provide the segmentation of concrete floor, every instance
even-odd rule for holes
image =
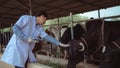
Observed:
[[[28,63],[28,68],[53,68],[51,67],[37,63]],[[14,68],[14,66],[9,65],[1,61],[0,62],[0,68]],[[2,55],[3,54],[0,54],[0,59]]]
[[[99,68],[99,66],[97,65],[85,63],[82,62],[78,64],[77,63],[76,68]]]
[[[1,61],[0,62],[0,68],[14,68],[14,67],[5,63]],[[0,53],[0,58],[2,56]]]
[[[59,63],[63,64],[67,64],[68,61],[67,60],[55,58],[43,56],[44,55],[37,55],[38,60],[50,60],[48,61],[57,63],[59,60]],[[99,67],[93,64],[81,63],[80,63],[76,65],[76,68],[99,68]],[[28,68],[53,68],[51,67],[37,63],[28,63]],[[0,61],[0,68],[14,68],[14,67],[5,63]],[[0,56],[1,58],[1,53]]]
[[[0,61],[0,68],[14,68],[14,67],[5,63]]]

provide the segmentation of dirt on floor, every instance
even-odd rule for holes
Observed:
[[[81,62],[81,63],[78,64],[77,63],[76,68],[99,68],[99,66],[94,64],[90,64]]]

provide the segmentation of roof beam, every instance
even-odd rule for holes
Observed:
[[[6,6],[0,6],[0,8],[10,9],[15,10],[23,11],[27,11],[28,10],[17,8],[18,7],[13,8],[15,7],[12,7],[8,6],[10,7]]]
[[[16,0],[18,3],[29,10],[30,8],[26,3],[21,0]]]
[[[75,2],[74,1],[74,0],[73,1],[63,4],[60,5],[55,7],[50,7],[52,8],[47,9],[48,11],[54,9],[59,8],[57,9],[64,10],[70,12],[72,10],[60,8],[57,7],[63,6],[67,4],[67,5]]]
[[[0,2],[0,6],[5,5],[8,1],[9,3],[9,0],[5,1],[7,0],[2,0],[4,1]]]
[[[66,9],[60,8],[59,6],[50,6],[45,4],[38,4],[38,3],[35,3],[36,5],[43,6],[43,7],[49,7],[49,9],[47,9],[46,11],[52,10],[52,9],[56,9],[56,8],[61,10],[68,11],[69,12],[69,10],[68,9],[66,10]],[[68,3],[65,3],[64,5]],[[72,3],[72,2],[69,2]],[[58,8],[59,7],[59,8]]]
[[[19,16],[19,14],[13,14],[5,12],[0,12],[1,16],[0,17],[3,15],[7,15],[8,17],[8,15],[13,16]]]
[[[46,5],[46,3],[45,4],[38,4],[38,3],[34,3],[35,5],[43,6],[43,7],[50,7],[49,9],[46,9],[46,11],[49,11],[53,9],[56,9],[56,8],[60,10],[57,10],[57,12],[64,10],[64,11],[70,12],[72,10],[60,8],[60,6],[63,6],[67,4],[70,4],[73,3],[74,1],[68,2],[68,3],[62,4],[58,6],[49,6],[49,5]],[[55,14],[56,12],[49,13],[49,14],[55,15],[57,17],[61,15],[57,15]],[[48,1],[47,3],[49,3]],[[55,2],[55,1],[54,1]],[[38,7],[37,8],[38,8]],[[59,7],[59,8],[58,7]],[[34,9],[35,9],[35,8]],[[54,14],[53,14],[54,13]]]
[[[92,3],[89,3],[83,0],[75,0],[77,1],[81,3],[82,3],[93,6],[99,8],[97,9],[101,8],[99,6]]]

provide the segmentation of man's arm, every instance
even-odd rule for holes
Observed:
[[[48,35],[43,38],[44,39],[58,46],[64,47],[68,47],[69,45],[68,44],[64,44],[60,42],[51,36]]]

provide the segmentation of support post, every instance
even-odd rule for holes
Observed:
[[[60,26],[59,18],[57,18],[58,24],[59,35],[58,39],[60,40],[61,37]]]
[[[72,12],[70,12],[70,16],[71,28],[71,39],[74,39],[73,28],[73,19]]]
[[[98,18],[100,18],[100,8],[98,11]]]
[[[29,8],[30,6],[29,11],[29,13],[32,17],[32,4],[31,0],[29,0]]]

